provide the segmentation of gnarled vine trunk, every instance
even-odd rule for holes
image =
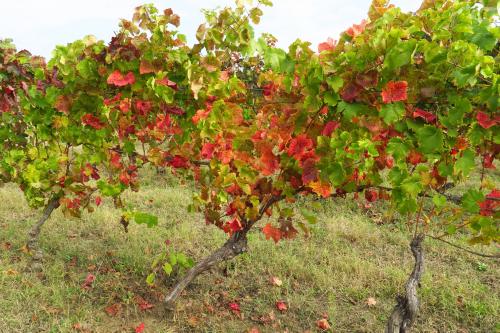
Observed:
[[[200,274],[217,264],[231,259],[242,253],[246,252],[247,248],[247,229],[235,233],[225,242],[223,246],[218,249],[210,255],[202,260],[189,270],[176,285],[164,300],[168,308],[172,308],[174,305],[177,299],[185,288]]]
[[[386,327],[386,333],[408,333],[410,330],[417,316],[419,309],[419,301],[417,295],[417,289],[420,285],[420,281],[424,271],[424,256],[422,244],[425,236],[421,234],[414,237],[410,245],[415,261],[413,270],[406,284],[405,295],[401,295],[397,297],[397,304],[393,310]]]
[[[28,238],[26,246],[28,250],[32,253],[32,257],[31,261],[28,265],[27,269],[31,271],[40,271],[42,268],[42,264],[43,254],[38,245],[39,236],[41,231],[42,227],[49,218],[54,210],[59,207],[59,197],[55,197],[50,199],[42,214],[42,215],[35,225],[33,226],[28,234]]]

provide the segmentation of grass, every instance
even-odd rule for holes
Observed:
[[[22,272],[30,257],[21,251],[28,231],[40,213],[27,207],[20,191],[10,185],[0,188],[0,333],[31,332],[132,332],[140,322],[145,322],[146,332],[246,332],[255,326],[261,332],[316,332],[316,320],[327,316],[334,332],[383,332],[385,322],[395,303],[395,295],[401,292],[413,263],[407,234],[395,224],[377,225],[351,201],[340,199],[325,201],[318,213],[320,222],[312,226],[310,236],[276,244],[266,241],[258,229],[249,236],[249,252],[197,278],[182,296],[175,311],[165,311],[160,300],[179,276],[175,275],[149,288],[145,282],[154,256],[162,252],[165,240],[170,240],[174,248],[196,259],[204,257],[223,243],[226,238],[222,232],[204,224],[201,215],[186,213],[191,194],[189,186],[162,181],[152,173],[149,183],[137,193],[127,194],[127,201],[142,210],[154,213],[160,217],[159,226],[149,229],[143,225],[131,224],[127,234],[119,224],[120,211],[115,209],[107,202],[92,214],[85,214],[82,219],[70,219],[56,212],[43,230],[40,243],[45,253],[44,272],[39,274]],[[428,239],[426,243],[426,270],[420,292],[422,306],[414,332],[500,332],[499,266],[496,262],[463,253],[444,244]],[[90,290],[82,289],[82,283],[89,272],[97,278]],[[147,311],[140,310],[136,303],[137,295],[155,306]],[[106,314],[105,308],[118,303],[121,310],[115,315]],[[280,313],[274,303],[279,300],[287,302],[288,310]],[[233,313],[227,305],[237,301],[242,309],[240,314]],[[280,287],[272,285],[269,281],[274,275],[284,282]],[[477,247],[478,251],[495,252],[495,247]],[[370,307],[366,300],[371,297],[377,301]],[[454,242],[464,245],[465,241],[457,237]]]

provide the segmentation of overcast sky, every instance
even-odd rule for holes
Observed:
[[[188,41],[193,41],[196,29],[203,19],[200,9],[233,5],[233,0],[88,0],[1,0],[0,11],[0,38],[12,38],[19,49],[27,49],[34,54],[50,57],[52,51],[56,45],[65,44],[89,34],[108,41],[117,29],[120,17],[130,19],[135,7],[143,3],[153,3],[160,9],[171,8],[181,16],[181,32],[188,36]],[[278,38],[280,47],[285,47],[298,38],[312,42],[314,46],[330,36],[335,39],[342,31],[366,17],[371,0],[273,0],[274,7],[267,9],[257,31],[271,33]],[[415,11],[419,6],[420,0],[394,0],[391,2],[406,10]]]

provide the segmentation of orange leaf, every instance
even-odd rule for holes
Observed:
[[[332,191],[331,185],[328,183],[320,181],[315,181],[308,184],[308,185],[313,191],[315,193],[325,198],[329,197],[331,195]]]
[[[317,323],[316,322],[318,328],[325,331],[329,329],[330,329],[330,325],[327,320],[328,319],[320,319],[322,320],[318,320]]]
[[[281,230],[272,226],[269,222],[262,230],[262,231],[268,241],[271,237],[273,239],[276,244],[281,238]]]

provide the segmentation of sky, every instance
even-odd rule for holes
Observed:
[[[120,17],[130,19],[136,6],[145,3],[154,3],[158,9],[172,8],[181,18],[180,32],[188,36],[188,41],[194,41],[195,31],[204,18],[200,9],[230,6],[235,2],[231,0],[33,0],[0,0],[0,39],[12,38],[18,49],[28,49],[31,53],[49,58],[56,45],[63,45],[88,35],[93,35],[108,42],[117,30]],[[264,15],[257,29],[257,33],[268,32],[278,38],[278,46],[286,47],[297,38],[311,42],[314,46],[330,37],[336,39],[340,33],[352,25],[367,17],[367,13],[371,0],[273,0],[274,7],[264,9]],[[415,11],[419,6],[420,1],[412,0],[392,0],[391,2],[407,11]]]

